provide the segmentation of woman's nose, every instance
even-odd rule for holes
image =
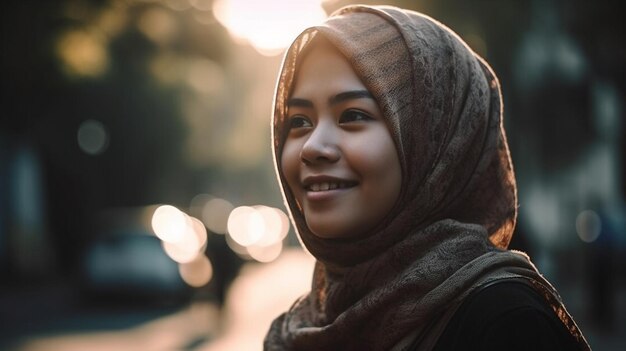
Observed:
[[[304,144],[301,151],[301,160],[306,164],[313,164],[326,162],[329,163],[333,163],[339,160],[341,156],[339,145],[339,140],[340,136],[334,125],[322,122],[317,125],[311,133],[309,137]]]

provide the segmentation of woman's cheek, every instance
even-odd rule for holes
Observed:
[[[299,164],[300,152],[297,143],[294,141],[290,141],[288,140],[285,144],[283,148],[281,159],[281,170],[283,177],[291,191],[295,195],[296,185],[299,180]]]

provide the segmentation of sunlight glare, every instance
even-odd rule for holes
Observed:
[[[239,0],[216,0],[213,4],[213,10],[218,21],[224,25],[235,39],[249,42],[259,53],[269,56],[278,54],[291,43],[300,32],[306,28],[318,24],[324,20],[327,16],[321,5],[321,0],[300,1],[282,0],[255,1]]]

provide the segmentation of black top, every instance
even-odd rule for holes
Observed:
[[[444,330],[434,349],[438,351],[449,350],[580,350],[576,341],[543,298],[533,288],[522,282],[514,281],[504,281],[481,289],[469,295],[461,305]]]

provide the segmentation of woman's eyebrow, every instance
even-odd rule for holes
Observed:
[[[329,105],[335,105],[348,100],[364,98],[374,99],[370,92],[366,90],[356,90],[354,91],[348,91],[340,93],[334,96],[329,99]]]
[[[374,99],[370,92],[366,90],[355,90],[353,91],[348,91],[340,93],[334,96],[330,97],[328,101],[329,105],[335,105],[348,100],[364,98]],[[301,107],[310,108],[314,107],[312,101],[306,99],[300,98],[291,98],[287,100],[287,107]]]
[[[287,102],[287,106],[290,107],[300,107],[311,108],[313,107],[313,103],[309,100],[304,99],[300,98],[289,98]]]

